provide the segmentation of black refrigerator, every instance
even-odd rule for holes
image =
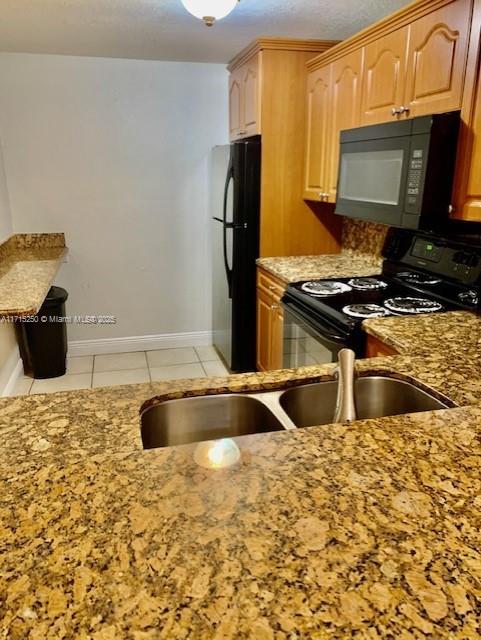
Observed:
[[[213,344],[230,370],[238,373],[256,370],[256,260],[259,255],[260,213],[261,138],[257,136],[230,145],[215,148],[212,155],[211,190],[211,211],[213,215],[212,254],[213,280]]]

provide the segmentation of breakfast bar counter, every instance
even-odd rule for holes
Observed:
[[[197,464],[196,445],[143,451],[140,436],[140,409],[168,399],[204,394],[269,390],[332,378],[334,365],[314,366],[297,370],[116,387],[0,400],[1,522],[0,591],[3,604],[0,627],[7,638],[287,638],[478,638],[480,633],[481,495],[481,356],[474,352],[468,361],[448,352],[441,342],[436,353],[359,361],[359,375],[380,374],[415,382],[459,408],[235,438],[241,460],[228,469],[208,469]]]
[[[10,317],[35,315],[41,306],[45,299],[61,264],[67,254],[64,233],[47,233],[45,234],[16,234],[0,245],[0,317]]]

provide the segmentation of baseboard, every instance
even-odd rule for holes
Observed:
[[[70,341],[68,347],[68,356],[98,355],[152,350],[170,348],[177,348],[193,346],[206,346],[212,344],[212,331],[202,331],[200,332],[193,332],[172,334],[137,336],[117,338],[74,341]]]
[[[23,373],[23,364],[20,358],[18,347],[16,346],[12,351],[12,352],[4,366],[0,372],[0,382],[1,396],[6,397],[11,395],[18,379],[20,378]]]

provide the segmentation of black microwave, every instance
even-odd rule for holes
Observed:
[[[450,211],[460,120],[460,111],[449,112],[383,124],[373,125],[342,131],[340,138],[340,156],[336,206],[335,212],[341,215],[385,224],[394,227],[429,230],[441,229],[448,221]]]

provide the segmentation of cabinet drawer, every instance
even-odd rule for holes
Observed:
[[[279,280],[273,276],[261,269],[258,269],[257,276],[257,284],[258,288],[272,298],[274,302],[280,302],[286,288],[284,284]]]

